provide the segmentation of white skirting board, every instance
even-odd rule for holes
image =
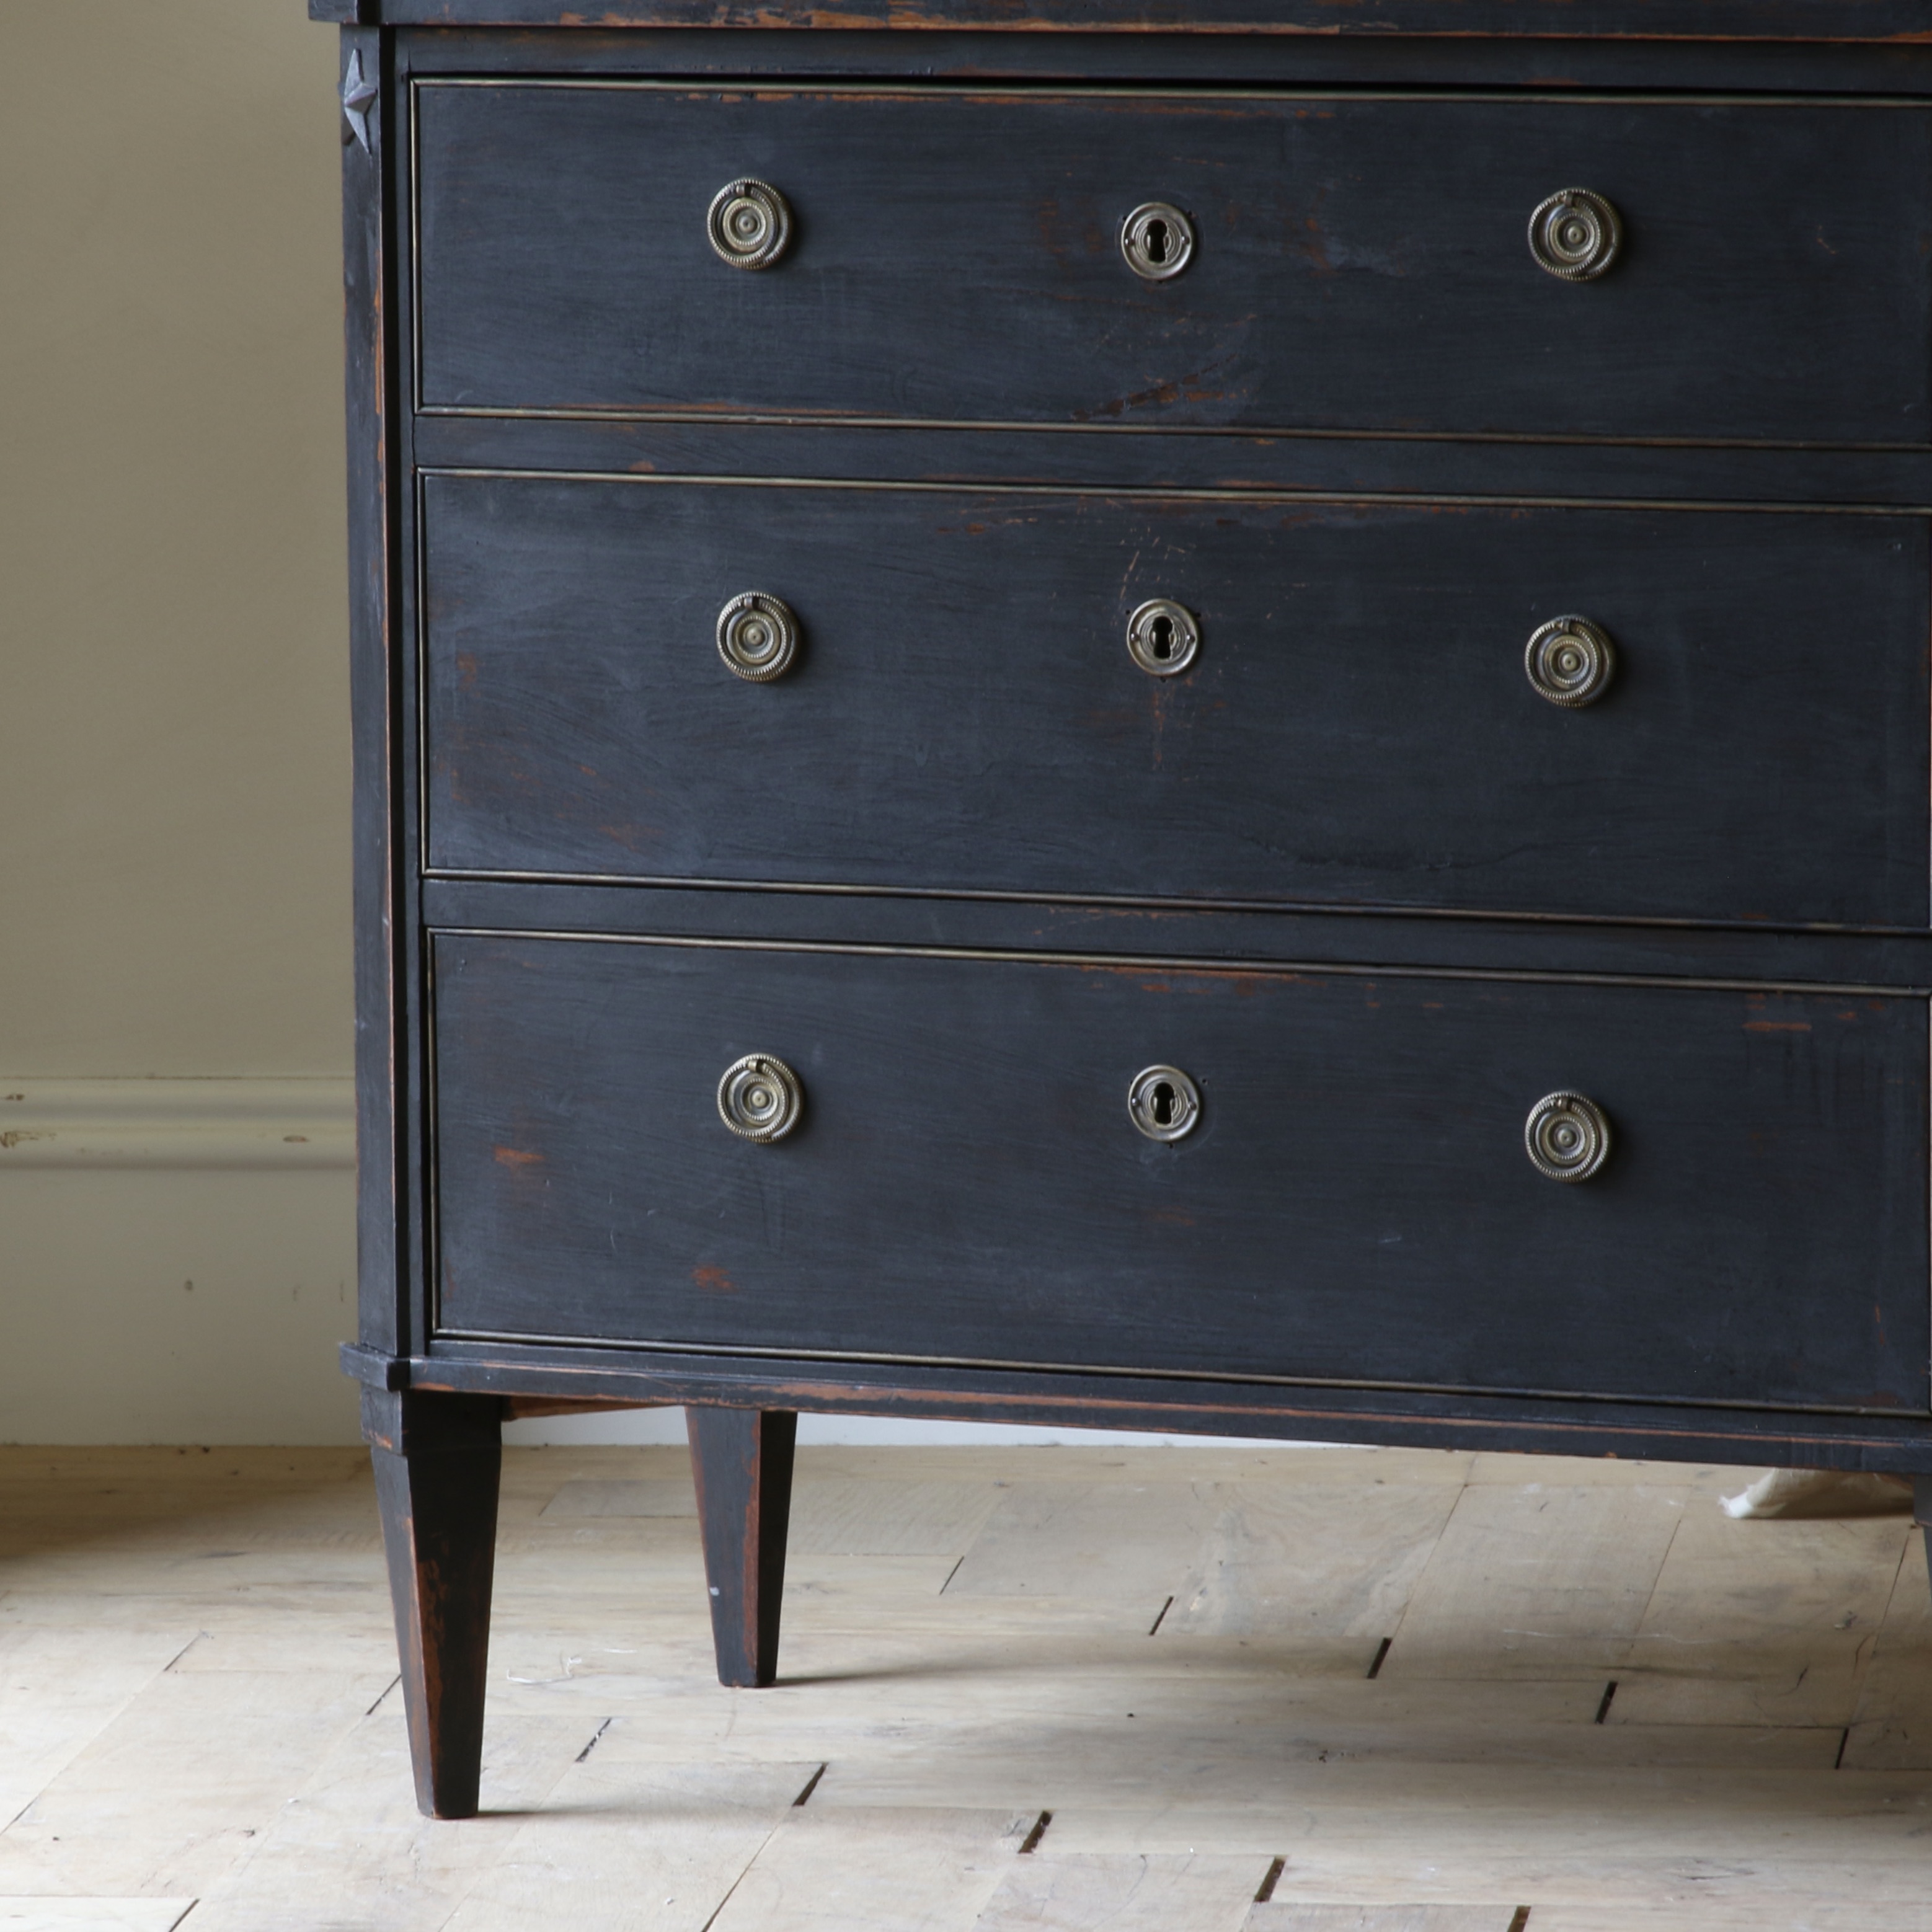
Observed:
[[[356,1393],[338,1367],[337,1345],[356,1330],[353,1084],[344,1078],[49,1079],[0,1077],[0,1282],[4,1282],[8,1344],[0,1353],[0,1442],[44,1444],[328,1444],[358,1440]],[[861,1418],[806,1417],[800,1439],[818,1443],[1106,1442],[1144,1444],[1198,1438]],[[532,1420],[508,1425],[506,1440],[521,1443],[653,1443],[684,1440],[683,1412],[671,1408]]]
[[[340,1373],[336,1346],[356,1329],[352,1083],[345,1078],[59,1080],[0,1078],[0,1281],[4,1281],[8,1344],[0,1353],[0,1440],[17,1443],[312,1444],[353,1442],[358,1436],[356,1394]]]
[[[157,1168],[221,1172],[253,1169],[353,1169],[355,1149],[353,1082],[344,1078],[0,1079],[0,1174],[16,1170]]]

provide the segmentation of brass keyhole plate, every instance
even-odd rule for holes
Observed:
[[[1202,640],[1199,620],[1184,606],[1170,599],[1158,598],[1144,602],[1132,612],[1127,625],[1126,644],[1136,666],[1155,676],[1172,676],[1188,669],[1196,660]]]
[[[1126,218],[1120,233],[1120,248],[1126,263],[1136,275],[1148,281],[1163,281],[1179,275],[1193,258],[1197,239],[1190,218],[1178,208],[1165,202],[1151,202],[1136,208]]]
[[[1186,1136],[1198,1124],[1202,1107],[1199,1088],[1190,1076],[1174,1066],[1157,1064],[1143,1070],[1131,1083],[1128,1099],[1129,1114],[1135,1127],[1148,1139],[1170,1143]]]

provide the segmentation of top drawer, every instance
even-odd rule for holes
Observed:
[[[1918,443],[1926,436],[1932,154],[1924,108],[1718,101],[970,94],[945,89],[707,92],[645,83],[425,82],[416,92],[419,400],[424,407],[790,413],[820,418],[1334,429],[1520,435]],[[1622,218],[1622,248],[1605,273],[1580,282],[1544,272],[1528,244],[1531,214],[1549,195],[1577,186],[1606,198]],[[743,177],[780,190],[792,217],[784,254],[756,273],[726,265],[706,236],[713,196]],[[1123,224],[1148,203],[1180,210],[1195,236],[1190,260],[1169,279],[1144,280],[1124,258]]]

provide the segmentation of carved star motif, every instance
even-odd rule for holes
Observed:
[[[365,152],[371,152],[368,120],[370,109],[377,99],[380,91],[377,82],[364,73],[361,49],[352,50],[342,86],[340,96],[346,118],[355,136]]]

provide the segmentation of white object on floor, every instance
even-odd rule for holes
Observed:
[[[1892,1474],[1779,1468],[1766,1473],[1740,1494],[1721,1499],[1725,1514],[1733,1518],[1784,1519],[1854,1517],[1910,1512],[1913,1504],[1911,1479]]]

